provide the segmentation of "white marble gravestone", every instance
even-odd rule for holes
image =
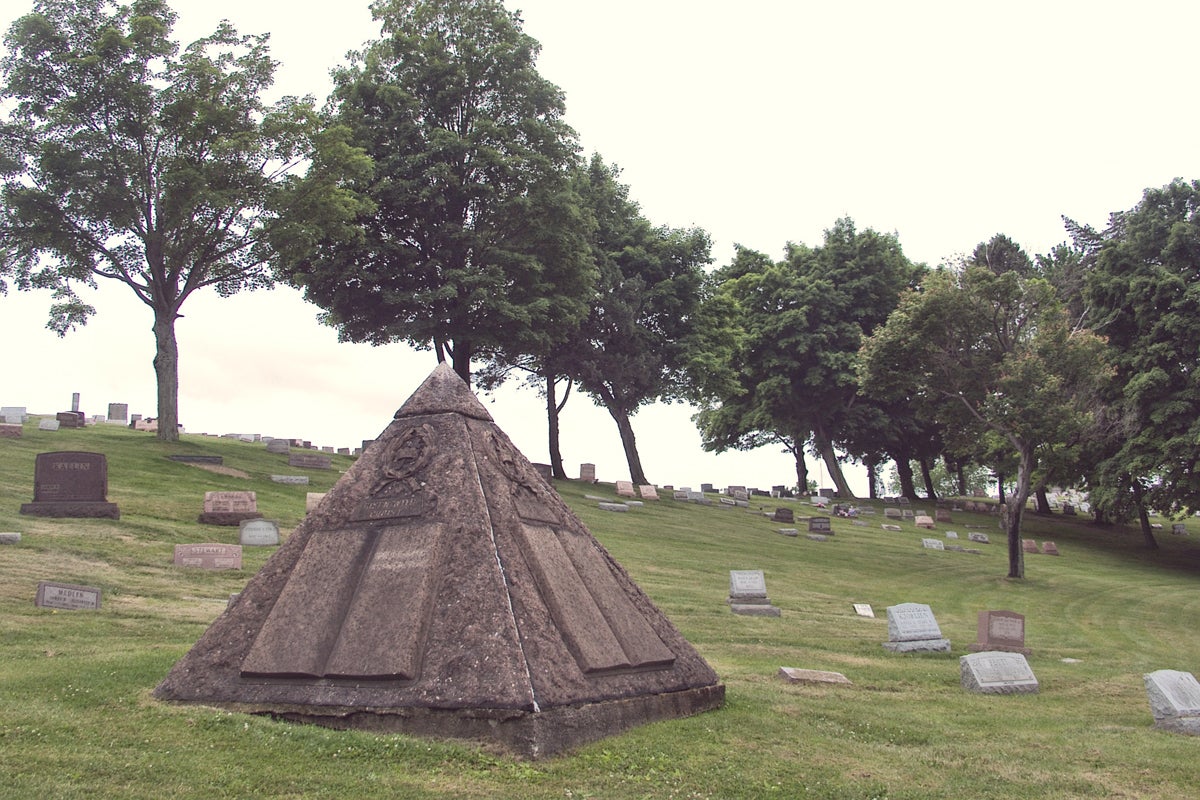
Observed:
[[[905,603],[887,607],[887,614],[889,633],[889,641],[883,644],[884,648],[892,652],[950,652],[951,642],[943,637],[930,606],[925,604]]]

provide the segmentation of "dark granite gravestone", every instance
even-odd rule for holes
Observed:
[[[84,423],[82,418],[78,412],[57,412],[56,419],[62,428],[76,428],[83,427]]]
[[[312,453],[297,453],[293,452],[289,454],[288,465],[291,467],[296,467],[310,469],[331,469],[332,465],[331,456]]]
[[[1013,652],[1029,655],[1030,651],[1025,645],[1025,617],[1019,613],[1005,610],[983,611],[978,612],[977,631],[977,642],[970,645],[968,649],[975,651],[998,651]]]
[[[256,493],[251,491],[211,491],[205,493],[203,510],[198,519],[199,523],[226,526],[238,526],[244,520],[261,518],[263,516],[257,509]]]
[[[124,423],[128,422],[128,404],[124,403],[110,403],[108,406],[108,412],[107,417],[109,421]]]
[[[448,365],[440,365],[405,404],[371,448],[353,464],[155,690],[157,698],[235,709],[308,723],[486,740],[528,757],[548,755],[650,721],[698,713],[722,705],[725,689],[712,669],[541,478]]]
[[[20,506],[20,513],[34,516],[84,518],[104,518],[119,519],[120,513],[117,505],[107,501],[107,462],[104,454],[78,451],[59,451],[37,454],[35,462],[34,501]]]
[[[821,533],[832,534],[831,523],[831,518],[820,516],[808,517],[808,531],[811,533]]]
[[[774,522],[787,523],[794,523],[795,521],[793,508],[776,508],[773,516]]]

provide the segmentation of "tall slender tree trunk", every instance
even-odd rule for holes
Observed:
[[[1044,483],[1038,486],[1034,491],[1035,503],[1036,504],[1035,513],[1049,515],[1051,510],[1047,494],[1047,489]]]
[[[877,464],[874,460],[869,460],[865,462],[867,472],[868,486],[868,493],[869,499],[874,500],[878,498],[877,483]]]
[[[636,485],[649,485],[643,471],[629,414],[613,405],[608,405],[608,410],[618,426],[630,473],[630,480]]]
[[[893,460],[895,464],[900,484],[900,495],[907,498],[911,501],[917,500],[914,482],[914,475],[910,461],[907,457],[907,453],[903,453],[898,456],[893,455]]]
[[[922,477],[926,491],[926,496],[928,500],[936,500],[937,496],[931,472],[929,461],[928,457],[921,457],[919,461]]]
[[[553,477],[560,480],[567,480],[560,449],[560,437],[559,414],[561,410],[561,405],[557,403],[555,378],[548,369],[543,372],[543,377],[545,381],[545,391],[548,426],[548,445]]]
[[[1144,502],[1144,489],[1138,480],[1132,479],[1131,485],[1135,500],[1140,527],[1142,531],[1145,543],[1148,549],[1155,550],[1159,549],[1158,542],[1154,536]]]
[[[804,453],[804,445],[808,435],[795,434],[792,438],[792,445],[790,449],[794,456],[797,481],[797,496],[806,498],[809,494],[809,476]]]
[[[470,387],[471,383],[471,370],[470,363],[473,353],[473,348],[469,342],[455,340],[452,352],[452,368]]]
[[[174,442],[179,440],[178,389],[178,349],[174,326],[177,316],[173,308],[154,306],[154,324],[153,329],[156,342],[156,351],[153,362],[156,375],[158,408],[157,409],[157,437],[159,441]]]
[[[814,443],[828,470],[838,497],[852,499],[856,498],[846,481],[831,441],[821,426],[816,426],[813,431]]]
[[[1021,540],[1021,525],[1024,508],[1031,491],[1032,474],[1035,462],[1033,445],[1021,442],[1019,446],[1019,461],[1016,486],[1007,504],[1007,536],[1010,568],[1008,578],[1024,579],[1024,553]]]
[[[1006,475],[1001,471],[997,471],[998,495],[999,502],[1002,506],[1006,503],[1005,482]]]

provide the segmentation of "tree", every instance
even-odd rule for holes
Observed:
[[[577,160],[576,137],[563,120],[563,93],[535,71],[538,43],[522,31],[520,17],[493,0],[381,0],[370,7],[386,36],[353,55],[349,65],[335,71],[326,131],[344,131],[330,141],[364,152],[374,164],[372,173],[344,178],[340,186],[358,202],[347,205],[345,214],[297,212],[280,238],[282,274],[325,312],[321,320],[337,328],[340,340],[380,344],[401,340],[451,360],[457,373],[469,382],[472,362],[505,347],[511,353],[542,353],[559,331],[584,314],[596,280],[587,244],[588,223],[569,181]],[[327,164],[308,173],[311,181],[337,181],[340,158],[331,152]]]
[[[941,270],[928,274],[919,292],[908,293],[888,321],[863,343],[860,367],[865,392],[881,395],[918,391],[950,400],[975,421],[978,438],[1002,442],[1018,459],[1016,488],[1007,502],[1009,578],[1025,576],[1020,534],[1022,513],[1030,492],[1038,448],[1047,443],[1069,442],[1078,438],[1087,428],[1098,403],[1098,393],[1107,374],[1103,341],[1089,331],[1073,329],[1051,286],[1044,279],[1024,279],[1014,269],[996,273],[986,268],[967,266],[960,271]]]
[[[228,23],[181,51],[169,36],[177,15],[161,0],[138,0],[127,6],[115,6],[108,0],[39,0],[31,13],[18,19],[7,33],[0,100],[12,109],[0,125],[4,252],[3,270],[19,289],[52,289],[54,296],[48,327],[61,335],[83,324],[95,310],[75,292],[79,284],[95,287],[97,277],[125,283],[153,312],[160,440],[178,438],[178,351],[174,326],[186,298],[211,285],[223,296],[273,283],[266,264],[271,255],[264,232],[286,177],[304,151],[312,115],[309,102],[288,97],[269,107],[261,98],[273,81],[275,63],[268,57],[267,36],[239,36]]]
[[[629,196],[628,187],[619,183],[620,169],[593,155],[580,191],[597,224],[591,248],[600,276],[589,314],[577,331],[558,351],[557,360],[580,389],[605,408],[617,425],[633,483],[648,484],[640,459],[631,420],[638,409],[649,402],[692,399],[695,376],[704,371],[699,367],[719,345],[720,325],[703,306],[704,266],[710,262],[710,239],[704,230],[652,226]]]
[[[1133,509],[1141,519],[1148,546],[1156,546],[1145,512],[1147,507],[1174,514],[1200,510],[1200,356],[1200,188],[1200,181],[1175,181],[1165,187],[1146,190],[1140,203],[1129,211],[1112,214],[1108,229],[1100,233],[1083,228],[1082,240],[1091,244],[1084,256],[1087,269],[1084,295],[1090,303],[1100,331],[1109,339],[1116,370],[1114,405],[1121,427],[1118,449],[1101,464],[1099,480],[1108,490],[1095,493],[1103,506],[1118,515]]]
[[[825,460],[839,496],[854,497],[842,474],[835,447],[851,437],[854,425],[865,425],[863,416],[849,422],[860,399],[854,365],[862,336],[881,324],[895,305],[902,290],[914,280],[917,268],[904,256],[895,236],[857,230],[852,220],[843,217],[827,230],[821,248],[788,243],[784,259],[777,263],[762,254],[739,247],[732,263],[713,275],[719,286],[716,296],[726,298],[734,308],[742,335],[727,367],[738,378],[729,392],[709,393],[696,419],[707,449],[749,448],[771,441],[782,443],[796,457],[798,485],[807,484],[803,447],[811,440],[815,453]]]

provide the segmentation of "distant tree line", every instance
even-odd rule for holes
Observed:
[[[691,402],[704,447],[716,452],[776,445],[794,456],[797,487],[810,486],[805,454],[822,459],[839,494],[852,498],[841,464],[865,464],[873,496],[885,463],[894,464],[902,495],[965,494],[984,471],[1004,485],[1011,576],[1023,576],[1019,525],[1029,498],[1045,513],[1047,486],[1070,485],[1089,491],[1095,521],[1139,518],[1147,546],[1156,547],[1147,510],[1179,515],[1200,509],[1200,183],[1180,180],[1147,192],[1133,209],[1114,213],[1101,231],[1065,219],[1068,242],[1032,258],[1004,234],[980,244],[967,257],[931,268],[907,259],[896,235],[858,229],[850,217],[836,220],[816,247],[788,241],[779,259],[738,245],[730,263],[713,268],[707,232],[656,225],[643,214],[613,163],[582,154],[560,90],[537,73],[538,44],[499,0],[378,0],[371,7],[382,33],[333,70],[334,91],[320,109],[310,97],[263,102],[275,74],[264,36],[239,36],[229,23],[182,50],[170,37],[176,14],[162,0],[41,0],[8,30],[2,68],[0,138],[0,288],[53,290],[50,327],[63,335],[93,312],[74,290],[106,277],[127,284],[153,311],[161,439],[176,437],[178,382],[174,322],[190,293],[211,285],[224,295],[281,281],[299,288],[344,341],[410,344],[452,364],[460,376],[488,390],[518,375],[544,396],[553,471],[564,478],[558,416],[571,391],[583,392],[613,416],[634,482],[647,483],[631,421],[650,402]]]

